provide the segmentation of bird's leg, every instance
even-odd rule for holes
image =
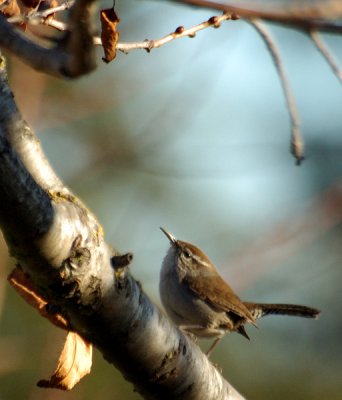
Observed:
[[[220,334],[215,339],[207,352],[205,353],[209,359],[212,352],[218,343],[224,335],[225,334],[221,330],[211,329],[210,328],[199,325],[180,325],[178,328],[185,334],[195,343],[197,342],[198,336],[194,333],[192,332],[201,331],[208,331],[208,328],[211,333],[215,332]]]
[[[191,340],[196,343],[198,338],[193,332],[194,331],[198,330],[200,331],[204,329],[204,327],[200,325],[179,325],[178,328],[185,334],[190,337]]]
[[[222,338],[222,336],[217,337],[215,340],[214,340],[212,344],[206,353],[207,357],[209,358],[211,354],[215,347]]]

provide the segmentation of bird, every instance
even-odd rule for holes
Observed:
[[[214,339],[206,354],[208,358],[218,343],[226,333],[235,332],[250,340],[245,328],[245,324],[251,324],[257,327],[257,320],[266,315],[286,315],[317,319],[321,311],[304,305],[286,304],[261,303],[242,301],[219,273],[215,266],[202,250],[190,243],[176,239],[172,234],[164,229],[160,228],[170,242],[170,246],[163,261],[160,273],[159,291],[162,304],[169,318],[184,332],[196,338],[210,338]]]

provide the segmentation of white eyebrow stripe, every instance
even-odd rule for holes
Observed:
[[[206,267],[208,267],[211,265],[199,257],[195,255],[192,255],[193,259],[197,261],[200,264]]]

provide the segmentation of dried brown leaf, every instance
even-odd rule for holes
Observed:
[[[19,6],[17,2],[17,0],[11,0],[5,7],[1,8],[1,9],[0,13],[4,14],[5,17],[10,17],[20,15],[21,11]],[[0,5],[1,5],[6,2],[4,1],[0,1]]]
[[[58,361],[56,370],[48,380],[42,380],[37,383],[38,387],[55,388],[63,390],[70,390],[86,375],[90,373],[92,362],[92,345],[86,341],[74,332],[68,332],[64,346]],[[8,281],[21,297],[44,317],[48,319],[55,325],[67,331],[68,323],[59,313],[54,313],[47,308],[48,302],[38,294],[36,289],[29,276],[17,267],[11,273],[8,277]]]
[[[70,390],[86,375],[90,373],[92,364],[92,345],[79,336],[76,332],[68,332],[63,349],[59,358],[56,370],[48,380],[40,380],[36,385],[42,388],[54,388],[64,390]]]
[[[101,10],[100,15],[102,29],[101,30],[101,35],[102,45],[104,50],[104,54],[103,61],[107,63],[111,62],[116,56],[116,46],[118,42],[119,38],[119,31],[117,30],[117,26],[120,21],[115,12],[113,8],[105,9]]]
[[[47,305],[48,305],[47,301],[38,294],[36,289],[29,276],[23,272],[20,268],[16,267],[7,278],[10,284],[25,301],[39,312],[41,316],[46,318],[55,325],[60,328],[67,330],[68,324],[64,317],[57,313],[55,313],[48,309]]]

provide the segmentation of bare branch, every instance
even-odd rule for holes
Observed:
[[[192,27],[187,29],[182,26],[180,26],[173,32],[159,39],[151,40],[146,40],[142,42],[130,43],[117,43],[117,49],[125,53],[137,49],[144,49],[150,51],[153,49],[161,47],[166,44],[172,41],[180,38],[187,37],[193,38],[198,31],[205,29],[209,27],[219,28],[222,22],[229,20],[236,19],[235,15],[231,13],[225,13],[221,16],[213,16],[208,20]]]
[[[96,65],[95,60],[95,50],[93,44],[94,29],[93,28],[93,18],[95,11],[95,0],[78,0],[70,10],[69,14],[68,27],[73,34],[66,33],[64,39],[60,41],[58,45],[52,48],[45,48],[27,38],[5,19],[4,15],[0,15],[0,45],[13,52],[25,62],[35,69],[54,75],[74,78],[88,73],[94,69]]]
[[[250,19],[249,21],[254,27],[263,39],[269,50],[278,73],[283,89],[286,100],[291,122],[291,151],[295,158],[297,165],[300,165],[304,157],[304,145],[301,134],[300,125],[300,119],[297,107],[287,76],[278,47],[270,32],[260,19]]]
[[[45,25],[49,26],[61,32],[65,31],[67,30],[66,25],[65,23],[54,18],[46,18],[48,19],[44,19],[41,23]]]
[[[224,13],[220,16],[214,16],[209,19],[208,20],[187,29],[182,26],[180,26],[173,32],[159,39],[147,39],[142,42],[120,43],[116,44],[116,49],[122,52],[127,53],[133,50],[142,49],[149,52],[153,49],[159,48],[171,41],[185,37],[194,38],[197,32],[210,27],[219,28],[224,21],[237,19],[237,16],[233,13]],[[25,16],[18,16],[7,19],[10,22],[25,22],[30,24],[34,24],[38,23],[50,26],[60,31],[70,31],[68,24],[53,18],[49,19],[46,19],[47,16],[52,14],[56,8],[35,13]],[[93,36],[93,44],[101,46],[102,42],[100,36]]]
[[[69,0],[71,1],[66,1],[58,6],[49,8],[45,10],[41,11],[34,10],[29,12],[28,14],[22,14],[8,18],[8,22],[13,23],[23,23],[38,24],[43,23],[45,19],[53,14],[67,10],[71,8],[74,4],[75,0]]]
[[[184,4],[234,13],[245,19],[258,18],[291,26],[295,28],[304,30],[315,29],[322,31],[326,31],[338,33],[342,33],[342,22],[337,20],[342,14],[342,3],[338,0],[328,0],[304,5],[299,2],[295,5],[291,5],[286,7],[284,5],[272,6],[269,3],[263,6],[245,2],[238,6],[228,1],[221,3],[213,1],[201,0],[172,0],[172,1]]]
[[[311,30],[310,33],[311,38],[315,44],[320,53],[322,54],[330,66],[334,73],[341,83],[342,83],[342,72],[337,62],[317,31],[315,30]]]

